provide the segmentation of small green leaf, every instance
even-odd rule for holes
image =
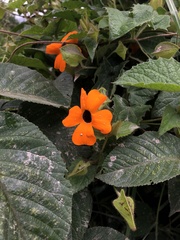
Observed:
[[[73,44],[66,44],[65,46],[61,47],[61,49],[60,50],[63,56],[63,58],[66,62],[68,64],[73,67],[77,67],[82,61],[82,60],[86,59],[85,58],[81,52],[80,48],[77,45]]]
[[[167,106],[164,111],[162,118],[161,124],[159,130],[159,135],[162,135],[166,132],[172,129],[173,128],[180,128],[180,113],[178,113],[176,109],[172,108],[171,106]]]
[[[155,9],[158,9],[156,8],[163,7],[164,3],[164,0],[150,0],[150,2],[149,3],[151,7],[152,5],[153,9],[157,10]]]
[[[86,162],[82,160],[80,160],[76,165],[74,169],[67,175],[68,178],[76,175],[78,176],[81,175],[85,175],[87,172],[88,171],[87,168],[91,165],[89,161],[87,162]]]
[[[179,47],[177,45],[170,42],[162,42],[160,43],[156,46],[155,50],[152,54],[156,56],[158,59],[159,57],[166,58],[170,58],[174,56],[177,52],[179,49]]]
[[[116,52],[124,61],[125,59],[127,50],[129,49],[127,48],[126,48],[122,42],[120,41],[119,40],[118,45],[114,52]]]
[[[117,81],[113,83],[117,85],[132,86],[146,88],[150,88],[150,89],[166,91],[173,92],[180,92],[180,63],[172,58],[170,59],[159,58],[158,60],[151,60],[148,62],[141,63],[133,67],[129,70],[125,72],[122,76],[119,76],[117,80]]]
[[[132,198],[126,196],[124,191],[122,188],[120,192],[116,191],[118,198],[114,200],[113,201],[113,205],[116,209],[121,215],[124,218],[128,225],[131,230],[134,231],[136,230],[136,227],[134,219],[134,202]]]
[[[140,127],[135,124],[131,122],[127,121],[118,121],[114,123],[113,122],[111,134],[116,136],[116,140],[117,139],[121,137],[124,137],[130,134],[135,130],[139,128]]]

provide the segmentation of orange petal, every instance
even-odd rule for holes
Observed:
[[[60,49],[62,46],[62,44],[60,43],[53,43],[46,46],[46,51],[44,51],[48,54],[55,54],[56,55],[60,53]]]
[[[73,107],[69,110],[69,114],[68,115],[62,122],[62,124],[66,127],[70,127],[75,126],[81,123],[83,119],[82,118],[82,111],[79,106],[75,106]]]
[[[80,103],[81,109],[84,110],[86,109],[86,105],[87,95],[86,91],[82,88],[81,89]]]
[[[99,92],[98,90],[94,89],[92,90],[88,93],[88,95],[86,101],[86,109],[90,111],[92,113],[97,111],[98,109],[104,102],[105,101],[107,100],[107,96]]]
[[[74,132],[72,136],[72,140],[75,145],[86,145],[91,146],[95,144],[96,140],[92,126],[92,124],[83,122],[81,123],[79,124],[81,125],[78,125]]]
[[[60,54],[57,55],[55,59],[54,66],[55,69],[58,69],[62,72],[64,72],[66,67],[66,63],[62,56],[61,52]]]
[[[68,43],[78,43],[78,39],[73,38],[75,39],[71,39],[67,40],[69,36],[70,36],[74,34],[78,34],[78,32],[76,31],[72,31],[70,32],[63,37],[61,41],[61,42]]]
[[[104,134],[108,134],[111,130],[112,128],[111,124],[112,118],[113,117],[111,112],[109,110],[105,109],[103,110],[101,110],[96,112],[92,114],[92,122],[91,122],[93,127],[99,130],[100,130],[100,132]]]

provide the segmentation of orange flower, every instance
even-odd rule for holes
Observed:
[[[101,133],[106,134],[110,132],[112,128],[111,123],[112,118],[112,114],[109,110],[105,109],[101,110],[98,110],[101,105],[107,100],[107,96],[94,89],[92,90],[87,94],[83,88],[81,89],[80,104],[80,108],[79,106],[75,106],[70,109],[68,115],[62,122],[65,127],[72,127],[78,125],[74,132],[72,136],[72,140],[74,144],[79,145],[88,145],[90,146],[96,143],[96,139],[93,128],[98,129]]]
[[[62,55],[60,49],[64,44],[69,43],[76,43],[74,44],[78,43],[78,39],[68,39],[68,37],[74,34],[75,34],[79,33],[77,31],[73,31],[71,32],[70,32],[62,38],[61,42],[59,43],[53,43],[46,46],[46,53],[48,54],[52,54],[57,55],[55,59],[54,66],[55,69],[59,69],[62,73],[64,71],[66,67],[66,63],[65,60],[64,60]]]

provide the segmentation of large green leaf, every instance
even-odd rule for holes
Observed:
[[[106,8],[108,13],[109,23],[109,28],[110,40],[114,40],[121,37],[133,29],[146,23],[151,23],[153,28],[156,29],[165,29],[169,26],[170,20],[169,16],[161,15],[160,15],[155,11],[153,9],[150,5],[144,4],[137,4],[133,6],[132,12],[126,11],[119,11],[118,9],[112,8]]]
[[[117,81],[114,83],[117,85],[133,86],[137,87],[148,88],[156,90],[162,90],[170,92],[180,92],[180,63],[173,59],[166,59],[160,58],[157,60],[150,60],[149,62],[141,63],[132,68],[124,73],[123,75],[118,77]]]
[[[63,106],[68,107],[69,103],[65,97],[54,87],[53,82],[47,79],[42,75],[36,71],[30,69],[26,67],[20,66],[10,63],[0,63],[0,95],[12,98],[14,98],[26,101],[34,102],[42,104],[51,105],[57,107]]]
[[[112,228],[106,227],[91,227],[93,228],[89,228],[85,234],[83,240],[96,240],[94,239],[101,240],[107,239],[110,240],[128,240],[130,239],[126,237],[126,236]]]
[[[11,239],[16,240],[44,239],[55,240],[66,239],[70,229],[71,219],[72,191],[69,183],[64,177],[65,171],[65,165],[60,154],[52,143],[41,133],[37,127],[18,115],[7,112],[0,112],[0,119],[0,186],[1,190],[0,201],[0,233],[3,233],[3,240]]]
[[[152,18],[153,14],[153,10],[151,6],[137,4],[134,10],[134,15],[132,16],[130,16],[129,11],[120,11],[117,9],[111,8],[107,8],[108,15],[109,19],[109,23],[110,39],[113,40],[118,38],[124,35],[134,28],[143,24],[144,23],[149,22]]]
[[[147,132],[137,137],[133,136],[129,138],[120,144],[113,150],[110,153],[106,158],[103,164],[103,173],[97,175],[97,178],[105,182],[105,183],[119,187],[129,187],[145,185],[162,182],[170,179],[180,174],[180,166],[179,164],[180,158],[179,139],[173,135],[169,134],[164,134],[163,136],[159,137],[157,132]]]

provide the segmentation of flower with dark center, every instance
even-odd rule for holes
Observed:
[[[83,88],[81,89],[80,104],[80,108],[79,106],[75,106],[70,109],[68,115],[62,122],[65,127],[72,127],[77,125],[77,126],[72,136],[72,140],[74,144],[79,145],[88,145],[90,146],[95,144],[96,140],[96,139],[93,128],[94,128],[98,130],[103,134],[109,134],[112,128],[111,124],[112,118],[112,113],[108,110],[107,109],[99,110],[100,106],[107,100],[107,96],[99,92],[98,90],[94,89],[92,90],[87,94]]]

